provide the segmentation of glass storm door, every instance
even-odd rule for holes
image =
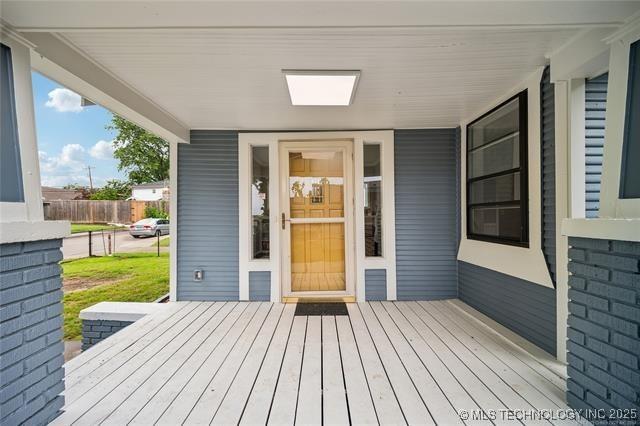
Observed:
[[[286,194],[282,216],[282,229],[284,233],[284,295],[315,295],[346,294],[349,289],[346,259],[345,229],[347,225],[345,218],[345,202],[347,198],[345,168],[347,158],[351,158],[346,148],[331,146],[322,147],[321,143],[313,142],[313,149],[299,148],[301,144],[284,145],[282,156],[285,168],[283,195]]]

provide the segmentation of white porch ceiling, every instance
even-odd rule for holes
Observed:
[[[296,30],[248,29],[241,30],[113,32],[63,33],[66,39],[104,67],[191,128],[256,129],[350,129],[436,127],[453,126],[509,90],[546,61],[545,57],[576,34],[578,30],[450,30],[444,29],[376,30]],[[362,72],[354,103],[349,107],[292,107],[281,69],[356,69]]]
[[[32,41],[48,41],[44,33],[55,34],[109,73],[95,79],[98,83],[114,77],[174,117],[184,127],[197,128],[277,130],[407,128],[454,126],[490,105],[548,61],[548,56],[592,28],[614,29],[640,10],[640,1],[553,1],[541,0],[493,1],[489,0],[437,1],[304,0],[296,1],[263,0],[257,1],[151,1],[3,0],[1,18]],[[348,107],[291,107],[282,69],[350,69],[362,72],[353,104]],[[61,53],[53,41],[40,49],[70,59],[69,52]],[[74,71],[75,61],[63,65],[73,74],[86,73],[88,66]],[[166,120],[157,111],[159,125]],[[110,83],[98,88],[105,92]]]

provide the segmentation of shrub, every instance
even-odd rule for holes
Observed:
[[[168,214],[161,209],[151,206],[146,206],[145,209],[144,214],[145,218],[155,218],[166,219],[168,218]]]

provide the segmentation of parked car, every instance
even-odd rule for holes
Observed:
[[[146,218],[139,221],[129,226],[129,232],[134,238],[145,237],[149,237],[169,234],[169,219]]]

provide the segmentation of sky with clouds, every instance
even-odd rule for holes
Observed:
[[[39,74],[34,72],[32,76],[35,112],[42,185],[60,187],[69,184],[89,185],[87,166],[91,166],[94,187],[99,187],[110,179],[124,179],[125,175],[117,170],[117,161],[113,159],[112,141],[116,134],[104,128],[111,122],[111,112],[97,105],[82,108],[80,96]]]

